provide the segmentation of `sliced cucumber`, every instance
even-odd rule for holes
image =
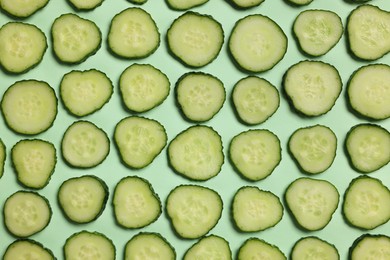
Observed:
[[[161,234],[153,232],[140,232],[132,237],[126,244],[125,247],[124,260],[143,259],[151,259],[172,260],[176,260],[176,254],[175,250],[171,244]]]
[[[114,139],[120,155],[121,159],[126,166],[137,169],[143,168],[152,163],[155,158],[159,155],[167,143],[167,135],[164,126],[155,120],[147,118],[135,116],[130,116],[123,119],[116,125],[114,133]]]
[[[166,201],[166,210],[170,221],[174,230],[180,237],[190,239],[200,238],[208,233],[218,222],[221,216],[223,208],[223,202],[219,194],[215,190],[205,187],[197,185],[179,185],[172,190],[169,194]]]
[[[45,247],[40,243],[34,240],[30,239],[17,239],[8,246],[4,254],[2,260],[29,259],[50,260],[54,260],[56,259],[51,250]]]
[[[104,0],[68,0],[72,7],[78,11],[88,11],[92,10],[96,8],[102,4]]]
[[[126,9],[115,15],[111,22],[107,40],[109,49],[117,56],[130,59],[147,57],[154,53],[160,44],[160,35],[156,23],[148,12],[140,8],[133,7]]]
[[[165,73],[150,64],[132,64],[123,71],[120,77],[119,86],[122,100],[127,109],[134,112],[141,113],[152,109],[163,103],[168,96],[170,91],[170,83],[169,79]]]
[[[343,33],[343,25],[341,19],[338,14],[332,11],[316,9],[314,10],[306,10],[300,13],[296,18],[293,25],[293,32],[302,51],[307,54],[313,56],[320,56],[325,54],[331,50],[339,41]]]
[[[288,144],[289,151],[300,169],[309,174],[315,174],[322,173],[330,167],[335,159],[337,147],[337,138],[333,131],[327,126],[317,124],[312,126],[304,127],[297,129],[290,137]]]
[[[296,6],[303,6],[308,5],[314,0],[284,0],[288,3]]]
[[[48,200],[38,193],[29,191],[17,191],[7,198],[4,204],[3,212],[5,228],[13,235],[19,237],[27,237],[42,231],[50,222],[52,215],[52,211]]]
[[[222,47],[224,40],[224,32],[221,24],[211,16],[191,11],[188,11],[183,14],[174,20],[167,32],[167,39],[168,47],[173,56],[175,57],[184,64],[190,67],[195,67],[197,68],[202,67],[210,63],[215,59],[216,59]]]
[[[232,138],[229,148],[229,157],[235,168],[242,177],[251,181],[259,181],[269,176],[279,164],[281,160],[281,146],[279,138],[274,134],[268,130],[258,129],[253,129],[242,132]]]
[[[187,10],[196,7],[200,6],[208,2],[210,0],[166,0],[166,2],[171,9],[178,10]]]
[[[51,27],[51,32],[53,44],[53,49],[54,53],[60,62],[71,64],[75,64],[80,63],[96,53],[101,46],[102,38],[101,32],[98,26],[91,20],[86,19],[72,13],[66,13],[56,18]]]
[[[42,60],[47,48],[47,40],[45,35],[40,28],[31,24],[20,22],[8,22],[0,28],[0,66],[7,72],[17,74],[24,73],[38,65]]]
[[[337,70],[333,65],[320,61],[315,61],[305,60],[292,65],[286,72],[283,79],[283,86],[288,98],[295,110],[304,115],[313,117],[322,115],[330,111],[334,105],[340,94],[342,89],[342,80]]]
[[[222,237],[215,235],[209,235],[201,238],[186,251],[183,257],[183,260],[207,259],[219,259],[232,260],[232,253],[230,247],[229,242]]]
[[[241,232],[256,232],[271,228],[278,224],[282,219],[284,210],[283,206],[279,198],[273,193],[269,191],[262,190],[255,186],[243,186],[234,194],[232,205],[232,214],[235,225]]]
[[[390,50],[390,32],[388,28],[390,28],[390,12],[379,8],[379,7],[367,4],[363,4],[358,6],[356,9],[352,10],[347,20],[347,28],[348,46],[353,55],[361,59],[370,61],[372,60],[376,60],[387,54]]]
[[[339,260],[340,258],[337,248],[332,244],[315,236],[308,236],[302,238],[295,242],[291,252],[291,260],[312,259],[335,260]]]
[[[84,230],[79,232],[75,233],[68,237],[63,247],[64,255],[65,260],[78,259],[78,258],[87,259],[115,259],[116,255],[116,250],[114,245],[112,241],[108,237],[101,233],[97,232],[92,232]]]
[[[147,0],[126,0],[129,1],[131,3],[139,5],[141,5],[147,2]]]
[[[259,238],[253,237],[244,241],[244,242],[239,248],[237,255],[237,260],[256,259],[264,259],[281,260],[285,260],[287,259],[283,252],[275,245],[269,243]]]
[[[383,234],[363,234],[356,239],[353,243],[349,250],[349,259],[354,260],[362,260],[369,259],[382,260],[386,260],[390,254],[390,236]]]
[[[299,226],[308,231],[314,231],[322,229],[331,221],[333,214],[338,206],[339,200],[339,193],[335,186],[329,182],[325,180],[306,178],[308,177],[302,177],[293,181],[286,190],[285,197],[286,202],[292,216],[296,221]]]
[[[32,135],[42,133],[51,127],[57,115],[57,98],[54,89],[46,82],[35,80],[22,80],[16,82],[6,90],[1,101],[1,109],[6,123],[10,129],[19,134]]]
[[[116,186],[113,197],[114,216],[118,224],[123,227],[132,229],[144,227],[156,221],[162,213],[161,202],[158,196],[154,191],[152,185],[145,179],[135,176],[124,177]]]
[[[79,70],[73,70],[70,72],[65,74],[62,79],[60,85],[60,97],[66,109],[74,116],[81,117],[94,113],[103,107],[111,98],[113,91],[113,84],[106,74],[101,71],[94,69],[81,71]]]
[[[351,181],[344,195],[343,209],[343,213],[348,223],[353,226],[361,229],[370,230],[384,224],[390,220],[390,190],[378,179],[364,175],[356,178]]]
[[[234,108],[240,120],[244,123],[250,125],[254,125],[263,123],[275,113],[279,107],[280,101],[279,92],[276,87],[266,80],[255,76],[249,76],[239,80],[234,86],[232,94],[232,99]]]
[[[1,139],[0,137],[0,179],[3,176],[5,163],[7,154],[6,151],[6,147],[2,140]]]
[[[251,72],[261,72],[269,70],[282,60],[287,50],[288,40],[286,35],[276,22],[269,18],[260,14],[252,14],[238,20],[231,32],[229,40],[228,47],[233,59],[241,69]]]
[[[39,139],[24,139],[16,143],[11,150],[12,163],[19,182],[26,187],[36,189],[40,189],[44,187],[48,184],[56,166],[57,160],[56,149],[54,145],[47,141]]]
[[[110,150],[110,141],[103,129],[99,128],[94,123],[87,121],[81,120],[73,123],[67,128],[62,138],[61,147],[62,155],[65,161],[70,165],[74,167],[85,168],[89,168],[94,167],[103,162],[108,155]]]
[[[66,218],[75,223],[79,223],[79,224],[92,222],[98,218],[104,211],[109,194],[107,186],[103,180],[93,175],[85,175],[83,176],[70,178],[62,183],[58,191],[57,198],[62,211],[66,217]]]
[[[196,122],[205,122],[213,118],[219,111],[222,107],[226,98],[226,93],[223,82],[218,78],[210,74],[201,72],[188,72],[180,77],[176,84],[176,99],[180,109],[185,117],[191,121]]]
[[[8,14],[14,17],[22,19],[26,18],[32,15],[38,11],[39,10],[43,8],[48,4],[49,0],[0,0],[0,9],[4,11]]]
[[[265,0],[229,0],[230,3],[235,7],[239,9],[247,9],[252,8],[261,4]]]
[[[367,123],[362,123],[352,127],[347,134],[345,142],[346,151],[350,162],[353,168],[358,171],[364,173],[371,173],[383,167],[389,163],[390,159],[390,134],[388,130],[379,125]]]
[[[370,119],[377,120],[382,120],[390,117],[390,66],[387,64],[369,64],[361,67],[354,72],[349,79],[347,91],[348,101],[353,110],[359,114]]]
[[[170,166],[179,174],[192,180],[205,181],[216,176],[219,173],[224,162],[223,146],[221,136],[212,128],[208,126],[196,125],[186,129],[177,135],[170,143],[168,147],[168,154]]]

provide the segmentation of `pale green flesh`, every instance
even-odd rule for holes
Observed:
[[[312,259],[334,260],[338,260],[340,259],[338,251],[335,246],[327,242],[316,237],[306,237],[297,241],[293,248],[291,256],[291,260]]]
[[[264,241],[256,238],[251,238],[249,239],[243,243],[238,252],[237,256],[237,260],[256,259],[265,259],[280,260],[284,260],[288,259],[286,257],[280,249],[275,246]]]
[[[262,3],[263,2],[265,1],[263,0],[231,0],[235,5],[241,8],[250,8],[258,5]]]
[[[69,0],[72,5],[78,9],[81,10],[91,10],[99,6],[105,0]]]
[[[3,260],[28,259],[51,260],[55,259],[51,252],[50,252],[41,245],[34,241],[30,240],[19,240],[21,241],[16,241],[9,246],[6,251],[3,257]]]
[[[232,259],[232,255],[229,244],[224,238],[215,235],[211,235],[202,238],[188,249],[183,258],[183,260],[204,259],[225,259],[227,260]]]
[[[25,18],[32,15],[33,14],[37,11],[45,6],[49,1],[50,0],[0,0],[0,5],[1,9],[2,9],[8,13],[16,17]]]
[[[158,234],[152,233],[139,233],[129,240],[125,247],[125,253],[124,260],[143,259],[168,260],[172,260],[176,259],[176,254],[173,248],[165,239],[165,238]]]
[[[168,5],[172,8],[176,10],[187,10],[193,8],[193,7],[202,5],[209,1],[210,0],[167,0]]]
[[[4,168],[6,157],[6,148],[4,144],[0,138],[0,178],[1,178],[4,172]]]
[[[310,4],[313,0],[286,0],[289,2],[296,5],[306,5]]]
[[[368,236],[361,239],[353,248],[350,255],[352,260],[362,260],[366,259],[385,260],[389,259],[390,251],[390,237],[383,235],[378,236]]]

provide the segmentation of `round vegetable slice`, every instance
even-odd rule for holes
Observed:
[[[4,167],[7,154],[6,153],[6,147],[2,140],[1,139],[0,137],[0,179],[3,175],[4,171]]]
[[[166,2],[171,9],[178,10],[187,10],[196,7],[200,6],[208,2],[210,0],[166,0]]]
[[[231,4],[235,7],[241,9],[247,9],[252,8],[261,4],[265,0],[230,0]]]
[[[52,251],[44,246],[40,243],[34,240],[30,239],[17,239],[8,246],[3,256],[3,260],[26,259],[32,259],[37,258],[41,260],[55,260],[55,258]]]
[[[102,4],[104,0],[68,0],[68,1],[71,5],[74,8],[78,11],[88,11],[92,10],[96,8]]]
[[[31,16],[39,10],[43,8],[48,4],[49,0],[0,0],[0,8],[8,14],[14,17],[23,19]]]
[[[286,0],[286,2],[296,6],[303,6],[308,5],[314,0]]]
[[[386,259],[390,253],[390,236],[383,234],[370,234],[366,233],[368,234],[363,234],[356,239],[351,246],[349,250],[349,258],[352,260],[361,260],[373,258],[374,259]]]
[[[332,244],[315,236],[308,236],[302,238],[295,242],[291,254],[291,260],[310,259],[320,259],[335,260],[339,260],[340,258],[337,248]]]
[[[203,259],[232,259],[232,254],[229,243],[228,241],[221,237],[216,235],[209,235],[203,237],[190,247],[186,252],[182,260]]]
[[[253,237],[244,241],[239,248],[237,255],[237,259],[241,260],[248,259],[255,259],[260,257],[260,259],[284,260],[287,259],[283,252],[275,245],[269,243],[261,239]]]

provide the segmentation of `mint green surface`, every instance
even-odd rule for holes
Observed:
[[[11,163],[10,150],[17,141],[26,138],[40,138],[51,142],[57,147],[58,163],[49,185],[38,192],[50,201],[53,213],[50,224],[41,232],[30,237],[40,242],[53,251],[58,259],[63,259],[62,247],[69,236],[81,230],[96,231],[103,233],[114,242],[117,252],[117,259],[122,259],[125,244],[134,235],[141,231],[160,232],[176,249],[178,259],[181,259],[185,252],[197,240],[182,240],[175,235],[167,218],[165,210],[156,222],[143,229],[127,230],[116,225],[111,204],[114,187],[122,177],[136,175],[148,179],[164,204],[168,194],[176,185],[194,183],[212,188],[220,194],[224,202],[224,208],[222,218],[210,233],[224,237],[230,244],[234,256],[242,243],[249,237],[258,237],[277,246],[288,256],[294,243],[302,237],[310,235],[317,236],[336,246],[342,259],[347,259],[348,249],[356,238],[366,232],[346,225],[341,212],[342,197],[339,206],[330,222],[323,230],[312,232],[304,232],[296,226],[286,208],[282,220],[274,227],[264,231],[253,233],[239,233],[233,226],[230,217],[230,204],[234,193],[241,187],[247,185],[256,185],[262,189],[271,191],[282,199],[286,187],[295,179],[303,176],[287,151],[287,142],[289,137],[297,128],[317,124],[324,124],[334,131],[338,139],[337,155],[333,164],[328,170],[313,177],[328,180],[334,184],[342,196],[350,181],[360,175],[350,167],[343,147],[346,134],[351,127],[366,120],[359,118],[347,109],[345,86],[351,74],[359,67],[370,63],[354,60],[347,51],[345,34],[336,46],[324,56],[316,59],[332,64],[338,69],[344,84],[344,88],[333,109],[328,113],[319,117],[309,118],[300,117],[291,109],[281,89],[282,76],[289,67],[297,62],[309,58],[301,54],[292,35],[292,25],[295,18],[303,9],[325,9],[335,11],[342,19],[345,27],[347,15],[358,5],[341,0],[315,0],[308,6],[296,8],[288,5],[282,0],[267,0],[257,7],[247,10],[236,10],[224,0],[211,0],[204,5],[192,10],[211,15],[222,24],[225,32],[225,43],[218,57],[210,64],[197,70],[215,75],[225,84],[227,99],[223,107],[215,117],[205,124],[213,127],[221,136],[224,144],[225,162],[218,176],[205,182],[192,182],[174,173],[168,165],[166,149],[146,168],[139,170],[128,169],[121,162],[112,138],[115,125],[123,118],[131,114],[123,108],[120,98],[118,84],[119,77],[123,70],[133,63],[149,63],[166,73],[171,83],[171,91],[169,97],[159,107],[141,115],[157,120],[166,127],[169,142],[180,132],[193,124],[184,120],[175,104],[174,85],[179,77],[190,70],[169,55],[165,41],[166,32],[173,20],[183,13],[170,10],[164,0],[150,0],[140,7],[149,12],[157,23],[161,36],[161,44],[155,53],[147,58],[136,60],[119,59],[111,55],[107,49],[106,38],[110,22],[113,16],[128,7],[136,6],[125,0],[105,0],[101,6],[90,12],[79,12],[80,16],[95,21],[101,30],[103,37],[103,44],[96,54],[80,64],[69,66],[58,63],[53,56],[50,29],[51,25],[55,18],[64,13],[75,12],[64,0],[51,0],[45,8],[23,21],[37,25],[47,36],[49,47],[42,62],[35,68],[23,75],[9,75],[0,70],[0,98],[11,84],[21,79],[34,79],[47,81],[56,91],[58,97],[59,83],[64,74],[74,69],[83,70],[95,68],[104,71],[114,84],[114,93],[110,101],[99,111],[82,119],[89,120],[106,131],[111,140],[111,150],[106,160],[100,166],[90,169],[77,169],[68,167],[61,158],[60,143],[65,129],[78,119],[66,112],[61,102],[59,102],[59,112],[53,126],[47,131],[37,136],[19,136],[5,126],[4,118],[0,115],[0,136],[7,148],[7,157],[4,174],[0,180],[0,209],[2,210],[5,199],[16,191],[26,189],[17,183]],[[271,70],[257,75],[265,78],[279,89],[281,96],[281,105],[273,116],[261,125],[249,127],[240,123],[236,118],[230,99],[233,85],[247,74],[237,69],[227,53],[227,41],[235,22],[239,19],[253,13],[259,13],[268,16],[279,24],[289,38],[288,49],[284,59]],[[277,135],[281,141],[282,149],[282,161],[272,174],[265,179],[257,182],[250,182],[242,179],[233,169],[227,157],[227,151],[231,138],[241,132],[254,128],[268,129]],[[110,195],[105,211],[97,220],[89,224],[79,225],[72,224],[66,220],[59,208],[56,196],[60,184],[69,178],[87,174],[94,174],[104,180],[109,187]],[[3,217],[0,213],[0,258],[4,253],[6,247],[16,239],[7,232],[3,224]],[[369,175],[381,179],[386,186],[390,188],[390,164]],[[370,3],[390,12],[390,0],[374,0]],[[368,233],[390,235],[390,222]],[[0,12],[0,26],[13,19]],[[390,53],[382,58],[372,63],[390,63]],[[376,122],[390,131],[390,119]]]

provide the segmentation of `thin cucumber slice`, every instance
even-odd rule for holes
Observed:
[[[230,3],[235,7],[239,9],[247,9],[255,7],[261,4],[265,0],[229,0]]]
[[[192,8],[200,6],[208,2],[210,0],[165,0],[167,4],[170,8],[174,10],[178,10],[182,11],[192,9]]]
[[[323,172],[326,170],[332,165],[336,155],[337,143],[337,138],[333,131],[329,127],[322,125],[312,125],[314,126],[303,127],[296,130],[290,137],[288,144],[289,151],[300,169],[309,174],[318,174]]]
[[[308,236],[302,238],[295,242],[291,252],[291,260],[311,259],[336,260],[340,259],[339,253],[336,247],[332,244],[315,236]]]
[[[51,177],[54,172],[57,161],[56,149],[54,145],[47,141],[39,139],[24,139],[16,143],[11,150],[11,154],[12,162],[18,181],[26,187],[36,189],[41,189],[49,183]]]
[[[5,228],[13,235],[17,237],[28,237],[41,231],[49,224],[52,216],[52,211],[48,200],[38,193],[29,191],[17,191],[8,197],[4,204],[3,213]]]
[[[170,143],[168,147],[168,152],[169,162],[173,169],[179,174],[191,180],[205,181],[214,177],[219,173],[224,162],[223,145],[220,135],[212,128],[208,126],[196,125],[186,129],[177,135]]]
[[[286,35],[276,22],[269,18],[260,14],[252,14],[254,15],[249,15],[237,21],[230,35],[228,47],[233,59],[241,69],[251,72],[261,72],[269,70],[282,60],[287,50],[288,40]]]
[[[68,1],[73,8],[78,11],[88,11],[92,10],[96,8],[102,4],[104,0],[68,0]]]
[[[356,9],[352,10],[347,20],[347,27],[348,47],[354,56],[361,59],[370,61],[379,59],[390,51],[390,11],[383,10],[376,6],[367,4],[363,4],[358,6]]]
[[[229,157],[235,168],[242,177],[251,181],[259,181],[269,176],[279,164],[281,160],[281,146],[279,138],[274,134],[268,130],[258,129],[253,129],[242,132],[232,138],[229,148]]]
[[[259,258],[260,259],[285,260],[287,259],[284,253],[275,245],[269,243],[261,239],[254,237],[245,240],[239,248],[237,255],[237,260],[255,259]]]
[[[104,211],[109,194],[107,186],[103,180],[93,175],[85,175],[83,176],[71,178],[63,182],[60,187],[57,194],[58,201],[62,211],[68,220],[79,224],[92,222],[98,218]]]
[[[154,53],[160,44],[160,34],[155,22],[149,13],[142,9],[134,7],[126,9],[115,15],[111,22],[108,35],[108,46],[112,53],[120,57],[130,59],[147,57]]]
[[[306,116],[314,117],[322,115],[330,111],[334,105],[340,94],[342,89],[342,80],[337,70],[333,65],[320,61],[315,61],[305,60],[292,65],[286,72],[283,79],[283,86],[288,98],[295,110]]]
[[[339,41],[343,33],[343,25],[341,19],[338,14],[332,11],[316,9],[314,10],[306,10],[300,13],[296,18],[293,25],[293,32],[302,51],[307,54],[316,57],[324,55],[332,49]]]
[[[390,117],[390,66],[386,64],[369,64],[361,67],[354,72],[349,79],[347,91],[348,101],[353,110],[364,117],[375,120],[383,120]]]
[[[0,0],[0,9],[4,11],[8,14],[14,17],[21,19],[23,19],[31,16],[43,8],[48,4],[49,0]]]
[[[54,89],[47,83],[43,81],[33,80],[23,80],[21,81],[17,81],[6,90],[1,101],[1,109],[6,123],[10,129],[19,134],[34,135],[44,132],[51,127],[57,115],[57,98]]]
[[[223,82],[218,78],[210,74],[201,72],[188,72],[180,77],[176,84],[175,93],[176,99],[180,109],[185,117],[189,120],[195,122],[206,122],[213,118],[221,109],[226,99],[226,91]]]
[[[215,59],[216,59],[222,47],[224,40],[224,32],[221,24],[211,16],[191,11],[188,11],[183,14],[174,20],[167,32],[167,39],[168,47],[172,55],[184,64],[190,67],[195,67],[197,68],[202,67],[210,63]]]
[[[115,259],[116,255],[116,250],[114,245],[112,241],[108,237],[101,233],[97,232],[92,232],[84,230],[79,232],[75,233],[68,237],[63,247],[64,256],[65,260],[77,259],[81,257],[84,259]]]
[[[140,113],[148,111],[162,104],[169,94],[170,90],[170,83],[169,79],[165,73],[150,64],[132,64],[123,71],[119,80],[119,87],[122,100],[127,109],[134,112]]]
[[[167,135],[164,126],[155,120],[147,118],[135,116],[130,116],[123,119],[115,126],[114,139],[122,161],[128,167],[136,169],[144,168],[153,162],[155,158],[159,155],[167,143]]]
[[[2,140],[1,139],[0,137],[0,179],[3,176],[5,163],[7,155],[6,151],[6,147]]]
[[[333,214],[337,208],[339,203],[339,193],[335,186],[329,182],[325,180],[306,178],[308,177],[302,177],[293,181],[286,190],[285,197],[286,202],[292,216],[296,221],[299,226],[308,231],[314,231],[322,229],[331,221]]]
[[[280,200],[276,195],[269,191],[262,190],[255,186],[243,186],[234,194],[232,205],[232,212],[233,220],[237,228],[243,232],[256,232],[265,230],[275,226],[280,222],[283,216],[284,209]]]
[[[62,138],[61,147],[62,155],[65,161],[71,166],[81,168],[91,168],[96,166],[103,162],[108,155],[110,150],[110,141],[103,129],[99,128],[94,123],[87,121],[81,120],[73,123],[67,128]]]
[[[238,81],[234,86],[232,96],[233,105],[239,119],[244,123],[250,125],[255,125],[263,123],[275,113],[279,107],[280,101],[279,92],[276,87],[266,80],[255,76],[249,76]]]
[[[65,74],[62,79],[60,85],[60,97],[66,109],[74,116],[81,117],[91,114],[101,109],[111,98],[113,91],[113,84],[106,74],[101,71],[94,69],[81,71],[77,70],[73,70],[70,72]]]
[[[152,259],[175,260],[176,258],[176,253],[174,248],[160,233],[150,232],[140,232],[132,237],[126,244],[125,247],[124,260],[143,259]]]
[[[221,237],[216,235],[209,235],[201,238],[187,250],[183,257],[183,260],[207,259],[219,259],[232,260],[232,254],[229,243],[228,241]]]
[[[126,0],[129,1],[131,3],[139,5],[141,5],[147,2],[147,0]]]
[[[152,185],[145,179],[134,176],[126,177],[120,180],[115,189],[112,202],[114,210],[114,216],[118,224],[122,227],[132,229],[145,227],[156,221],[162,213],[161,202],[158,196],[154,191]]]
[[[352,180],[349,185],[345,193],[342,210],[345,218],[349,224],[355,227],[366,230],[371,230],[388,222],[390,218],[390,189],[384,185],[381,180],[366,175],[362,175]]]
[[[386,260],[390,254],[390,236],[383,234],[363,234],[356,239],[351,246],[349,250],[349,259],[354,260],[376,259],[377,260]]]
[[[0,28],[0,66],[7,72],[15,74],[19,74],[24,73],[38,65],[42,60],[47,48],[47,40],[45,35],[40,28],[31,24],[20,22],[8,22]]]
[[[353,168],[358,171],[364,173],[371,173],[387,165],[390,161],[390,134],[388,130],[379,125],[366,123],[362,123],[352,127],[347,134],[345,142],[346,151],[350,162]]]
[[[8,246],[4,254],[2,260],[29,259],[50,260],[54,260],[56,259],[51,250],[45,247],[40,243],[34,240],[30,239],[17,239]]]
[[[312,0],[284,0],[288,3],[296,6],[303,6],[308,5],[312,2],[314,1]]]

